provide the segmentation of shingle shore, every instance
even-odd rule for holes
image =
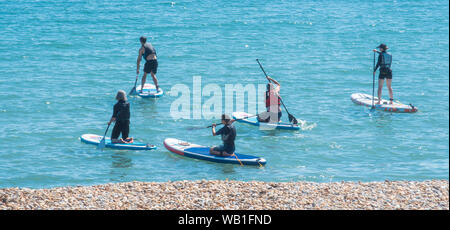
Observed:
[[[201,180],[199,181],[150,182],[128,182],[90,186],[62,187],[47,189],[7,188],[0,189],[0,209],[84,209],[145,209],[168,210],[180,209],[195,210],[229,210],[240,209],[249,210],[272,209],[278,210],[309,209],[346,209],[359,210],[374,209],[378,210],[405,209],[410,210],[427,209],[449,210],[449,180],[434,180],[418,182],[410,181],[358,182],[342,182],[324,183],[302,182],[266,182],[252,181],[248,182],[223,180],[219,181],[211,181]]]

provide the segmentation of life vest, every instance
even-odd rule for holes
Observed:
[[[380,65],[380,69],[381,68],[391,69],[392,59],[392,55],[386,52],[383,52],[380,54],[382,57]]]
[[[279,106],[281,105],[281,101],[279,96],[278,96],[273,93],[270,92],[272,91],[266,91],[266,108],[268,108],[272,105],[272,106],[276,105]],[[275,97],[276,95],[277,99],[274,99],[273,97]],[[270,99],[272,98],[272,100]],[[271,103],[272,101],[272,104]]]

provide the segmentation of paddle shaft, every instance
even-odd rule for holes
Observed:
[[[103,137],[97,147],[97,148],[102,150],[103,152],[103,148],[105,147],[105,138],[108,130],[110,126],[110,123],[108,123],[108,125]]]
[[[110,126],[110,124],[109,122],[106,130],[102,139],[102,142],[105,138],[107,133]]]
[[[374,105],[374,98],[375,82],[375,70],[374,72],[375,68],[375,53],[374,51],[373,60],[373,85],[372,100],[372,110],[375,106]]]
[[[138,76],[137,74],[135,81],[134,87],[132,89],[129,94],[133,94],[136,89],[137,82],[138,78]]]
[[[288,114],[288,116],[292,116],[294,119],[293,115],[290,114],[283,101],[281,97],[282,96],[279,96],[280,100],[281,103]],[[264,74],[265,74],[266,78],[267,78],[269,77],[268,76],[264,69],[260,63],[258,59],[255,60],[258,62],[258,63],[260,67]],[[268,78],[269,83],[270,83],[270,81]]]
[[[251,115],[253,116],[249,116],[242,118],[233,120],[236,121],[243,120],[249,118],[259,116],[257,115]],[[213,126],[211,125],[209,126],[205,127],[207,128],[211,128]],[[220,124],[216,124],[219,125],[223,125],[221,122]]]

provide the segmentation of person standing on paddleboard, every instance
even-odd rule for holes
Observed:
[[[223,145],[212,147],[210,149],[210,154],[224,157],[231,156],[234,154],[235,148],[235,143],[234,143],[236,136],[236,129],[232,123],[235,122],[228,115],[224,114],[223,113],[221,121],[224,126],[219,130],[216,132],[215,128],[217,124],[212,124],[212,132],[213,136],[220,135],[221,135],[223,143]]]
[[[117,103],[113,106],[113,114],[108,124],[109,126],[113,122],[115,122],[115,125],[112,131],[111,140],[112,143],[133,143],[133,138],[128,137],[129,133],[130,115],[130,105],[127,100],[125,91],[119,90],[116,96]],[[118,139],[120,134],[122,134],[122,138]]]
[[[384,82],[384,79],[386,79],[386,84],[389,91],[390,100],[390,104],[394,103],[393,102],[392,78],[392,72],[391,68],[392,60],[392,56],[391,54],[387,52],[388,47],[384,44],[380,44],[377,48],[381,49],[379,51],[375,49],[374,48],[373,52],[377,52],[379,54],[377,63],[375,67],[373,75],[374,74],[375,75],[378,68],[379,66],[380,68],[379,78],[378,91],[378,102],[375,104],[380,104],[381,102],[382,90]]]
[[[158,65],[156,50],[154,48],[151,43],[147,42],[147,38],[143,36],[141,38],[140,36],[141,49],[140,47],[139,52],[137,60],[137,67],[136,74],[139,75],[139,73],[140,63],[142,58],[146,61],[144,65],[144,73],[142,78],[141,87],[141,93],[142,91],[146,81],[147,75],[149,73],[150,73],[153,79],[153,81],[156,87],[156,90],[159,91],[159,87],[158,82],[156,76]]]
[[[282,113],[280,105],[281,105],[280,92],[281,85],[275,80],[269,76],[267,76],[269,83],[267,84],[266,97],[265,101],[266,105],[266,112],[264,112],[258,115],[258,121],[268,123],[266,122],[274,123],[278,123],[281,119]]]

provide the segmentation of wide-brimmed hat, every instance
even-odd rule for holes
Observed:
[[[231,117],[229,115],[223,114],[222,113],[222,118],[221,116],[222,120],[228,121],[227,122],[231,120]]]
[[[383,43],[381,44],[376,48],[381,48],[385,50],[389,49],[386,44]]]

